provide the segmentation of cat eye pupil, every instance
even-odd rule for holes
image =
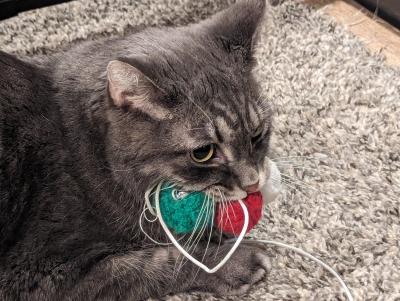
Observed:
[[[191,156],[194,161],[198,163],[203,163],[209,160],[213,157],[214,152],[214,148],[215,148],[213,144],[209,144],[196,149],[191,152]]]

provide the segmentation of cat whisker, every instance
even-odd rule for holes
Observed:
[[[207,223],[203,223],[201,229],[197,233],[197,228],[196,226],[192,233],[194,234],[198,233],[192,244],[186,244],[187,248],[187,251],[189,254],[192,249],[195,250],[204,233],[204,232],[207,227]],[[206,217],[205,215],[206,221],[209,217],[210,212],[209,208],[210,206],[209,202],[209,199],[206,200],[202,205],[206,204]],[[184,265],[188,259],[185,257],[183,257],[182,261],[179,267],[179,271]],[[196,220],[196,224],[201,223],[198,221],[201,221],[204,213],[201,212]]]
[[[193,230],[189,238],[185,243],[183,247],[185,249],[191,245],[193,238],[197,233],[197,230],[200,224],[203,217],[203,214],[208,210],[208,206],[207,202],[208,201],[204,202],[203,203],[198,216]]]
[[[305,166],[311,162],[304,161],[304,162],[287,161],[279,161],[281,162],[276,161],[275,164],[278,166]],[[311,163],[313,163],[312,161]]]
[[[222,199],[220,203],[222,207],[222,215],[225,215],[227,212],[226,204]],[[221,192],[220,193],[221,195]]]
[[[190,131],[203,130],[207,129],[207,127],[199,127],[197,128],[184,129],[187,131]]]
[[[95,191],[96,190],[101,186],[108,180],[106,179],[104,180],[99,183],[99,184],[94,187]]]
[[[203,203],[198,216],[193,230],[189,238],[189,240],[188,238],[183,246],[184,250],[185,249],[191,244],[194,236],[195,236],[196,232],[201,220],[202,216],[203,215],[207,205],[206,202],[203,202]],[[174,268],[174,275],[178,263],[179,261],[179,257],[182,256],[182,261],[180,265],[179,264],[178,272],[180,269],[185,256],[182,255],[180,253],[176,260]]]
[[[301,166],[314,165],[318,166],[321,164],[318,164],[314,161],[297,161],[291,160],[289,161],[274,161],[277,166],[283,166],[287,165],[296,166]]]
[[[198,105],[189,95],[185,95],[187,99],[199,109],[207,118],[210,122],[210,124],[214,129],[215,127],[214,123],[212,119],[201,107],[201,106]]]
[[[210,228],[209,235],[205,251],[204,252],[203,256],[201,260],[201,262],[203,262],[208,250],[212,235],[213,228],[214,224],[214,218],[211,219],[211,224]],[[210,202],[210,207],[212,208],[211,215],[213,217],[215,213],[215,204],[214,202]],[[198,267],[193,279],[194,281],[197,276],[199,271],[200,271],[200,267]]]
[[[170,186],[160,188],[160,192],[161,191],[167,190],[178,185],[174,184],[171,184]],[[156,193],[155,189],[154,191],[150,192],[149,197],[154,196]]]
[[[232,203],[230,202],[228,202],[229,205],[232,209],[233,214],[236,220],[237,217],[236,216],[235,210],[233,210]],[[226,196],[224,196],[225,198],[226,201]]]
[[[224,212],[227,217],[228,221],[230,224],[231,228],[233,228],[233,224],[232,224],[228,210],[228,206],[232,206],[231,203],[226,201],[226,198],[223,193],[219,190],[221,189],[218,189],[221,195],[221,197],[223,201],[222,201],[224,205],[224,207],[225,212]],[[226,207],[225,205],[226,205],[227,205]],[[233,209],[232,211],[234,211]]]
[[[296,192],[299,191],[301,193],[303,193],[296,188],[296,187],[291,185],[284,180],[282,180],[282,182],[284,185],[285,186]]]
[[[135,168],[131,168],[127,169],[110,169],[110,171],[115,172],[127,172],[132,171],[137,169]]]
[[[222,240],[222,232],[223,231],[219,230],[219,239],[217,248],[214,258],[215,260],[218,254],[219,250]],[[213,196],[214,198],[214,195]]]
[[[235,210],[234,211],[233,206],[231,202],[228,202],[228,206],[230,207],[227,207],[233,209],[231,210],[234,214],[235,218],[236,217]],[[230,224],[232,229],[233,229],[233,225],[229,214],[227,214],[228,220]]]
[[[317,192],[324,193],[326,193],[322,191],[313,187],[312,186],[297,179],[294,179],[286,175],[282,174],[280,175],[284,177],[284,180],[294,185],[296,185],[302,188],[307,188]],[[298,183],[298,182],[302,182],[300,183],[302,184]],[[299,181],[297,182],[295,181]]]
[[[317,160],[318,158],[310,156],[288,156],[284,157],[280,157],[274,158],[269,159],[273,161],[278,161],[278,162],[282,160],[291,159],[304,159],[313,160]]]
[[[201,240],[203,236],[203,235],[207,228],[207,224],[205,222],[202,226],[201,230],[199,231],[197,236],[193,242],[192,246],[189,246],[188,250],[187,251],[189,254],[192,250],[195,251],[196,249],[198,244]],[[209,207],[211,206],[207,205],[207,209],[206,218],[208,219],[210,212]],[[186,257],[183,262],[182,260],[182,264],[180,268],[182,268],[187,261],[188,263],[188,259]]]
[[[317,169],[321,167],[320,166],[312,167],[307,167],[303,164],[292,164],[288,163],[282,164],[277,163],[277,165],[278,167],[287,169],[291,168],[296,169],[313,170],[319,170]]]
[[[317,166],[306,166],[307,161],[302,163],[289,161],[287,162],[276,162],[277,166],[282,170],[293,170],[294,172],[299,171],[304,171],[317,172],[317,173],[322,171],[320,170],[324,170],[329,171],[335,173],[339,173],[338,168],[331,167],[324,164],[314,164]]]
[[[308,195],[300,189],[294,184],[285,180],[286,179],[282,179],[283,186],[285,186],[289,188],[290,188],[291,191],[296,193],[300,193],[302,195],[306,197],[308,197]]]

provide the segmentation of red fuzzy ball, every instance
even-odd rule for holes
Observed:
[[[232,201],[227,204],[218,204],[217,211],[215,215],[215,225],[223,232],[230,233],[238,236],[243,228],[244,222],[244,213],[238,201]],[[247,233],[257,224],[260,219],[262,215],[263,205],[263,200],[261,192],[256,192],[248,195],[243,201],[243,202],[247,208],[249,215],[249,222],[248,227],[246,233]]]

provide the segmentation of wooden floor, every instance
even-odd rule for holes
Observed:
[[[382,53],[386,58],[387,65],[400,66],[400,31],[395,28],[361,6],[357,3],[351,0],[305,0],[303,1],[322,10],[335,18],[337,22],[342,24],[362,40],[372,53]]]

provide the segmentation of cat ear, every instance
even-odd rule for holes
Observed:
[[[127,63],[118,60],[114,60],[108,63],[107,69],[108,87],[109,94],[115,106],[122,108],[127,108],[131,110],[139,110],[153,118],[160,119],[170,118],[170,111],[158,103],[161,92],[151,80],[147,77],[137,68]]]
[[[230,53],[240,54],[246,61],[250,61],[253,55],[254,45],[257,41],[259,28],[264,16],[266,3],[265,0],[242,0],[215,15],[205,22],[208,29],[208,33],[213,36],[222,43],[223,47]]]

